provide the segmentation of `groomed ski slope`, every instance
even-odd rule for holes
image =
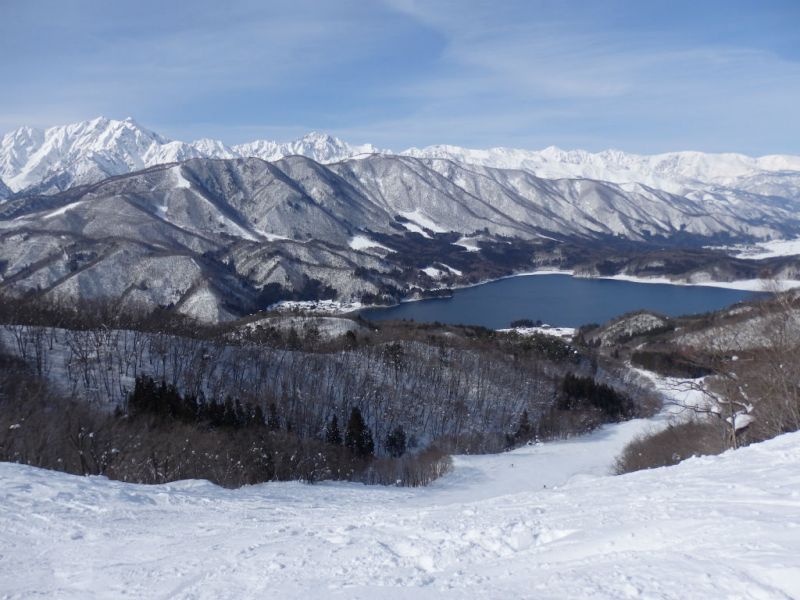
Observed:
[[[229,491],[198,480],[149,487],[73,476],[0,462],[0,598],[392,598],[521,598],[780,599],[800,597],[800,432],[716,457],[691,459],[678,466],[617,477],[607,475],[610,463],[626,441],[651,423],[635,421],[602,429],[583,439],[528,447],[502,455],[456,458],[454,472],[426,489],[381,488],[349,484],[266,484]]]

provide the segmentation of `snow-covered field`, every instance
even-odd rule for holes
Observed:
[[[608,475],[613,459],[631,437],[665,420],[655,421],[639,420],[602,428],[586,438],[526,447],[507,454],[456,458],[454,472],[425,489],[368,487],[352,484],[267,484],[227,491],[205,482],[189,481],[150,487],[61,474],[0,462],[0,598],[105,598],[520,598],[800,598],[800,432],[717,457],[691,459],[676,467],[616,477]]]
[[[728,247],[722,247],[721,249],[728,251],[734,256],[747,259],[758,260],[776,257],[791,256],[800,255],[800,239],[780,239],[763,242],[753,245],[740,245]]]
[[[622,274],[598,277],[598,279],[608,279],[638,283],[665,284],[683,286],[699,286],[759,292],[785,291],[800,286],[800,280],[794,280],[784,279],[776,281],[765,279],[755,279],[728,281],[715,281],[711,280],[691,281],[674,280],[666,277],[641,277]]]
[[[528,335],[543,334],[570,340],[574,337],[576,328],[570,327],[556,327],[548,325],[541,325],[543,326],[523,327],[519,327],[500,329],[497,331],[504,332],[514,332],[524,336]]]
[[[287,313],[294,311],[301,311],[317,315],[336,315],[355,311],[362,308],[362,304],[356,301],[346,302],[331,300],[295,301],[290,300],[278,302],[269,308],[275,311]]]

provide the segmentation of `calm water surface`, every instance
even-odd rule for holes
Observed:
[[[555,274],[514,277],[455,291],[452,298],[424,300],[404,303],[394,307],[365,309],[359,313],[365,318],[374,320],[397,319],[408,319],[417,321],[480,325],[490,328],[506,328],[512,320],[524,318],[542,321],[551,325],[574,327],[592,322],[600,323],[627,312],[640,309],[649,309],[673,316],[700,313],[718,309],[743,300],[758,297],[759,293],[718,288],[661,284],[647,284],[613,280],[574,278],[568,275]]]

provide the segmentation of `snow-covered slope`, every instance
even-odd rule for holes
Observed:
[[[306,275],[333,287],[343,301],[361,298],[364,292],[375,293],[381,283],[408,285],[398,267],[399,248],[435,244],[438,258],[443,250],[467,253],[460,240],[481,236],[537,243],[555,236],[590,243],[613,237],[641,241],[691,235],[700,241],[720,236],[736,239],[786,237],[800,234],[799,213],[761,201],[709,205],[642,186],[629,187],[589,180],[545,180],[524,171],[465,165],[449,161],[377,154],[325,165],[298,155],[271,162],[250,158],[223,160],[199,158],[156,166],[50,196],[17,196],[0,204],[0,287],[16,293],[38,293],[62,299],[140,297],[143,302],[195,307],[200,300],[190,297],[202,287],[201,304],[230,294],[234,276],[260,288],[273,282],[296,290]],[[453,265],[449,268],[427,262],[429,277],[468,271],[469,261]],[[451,242],[432,239],[437,232],[453,232]],[[217,282],[217,293],[202,286],[211,280]]]
[[[691,459],[677,466],[614,477],[606,475],[612,455],[638,427],[631,423],[603,429],[586,439],[535,446],[502,455],[459,457],[454,472],[426,489],[415,490],[342,484],[265,484],[229,491],[196,480],[150,487],[72,476],[6,463],[0,466],[0,592],[6,598],[116,598],[120,597],[219,598],[515,598],[561,599],[604,598],[695,599],[718,598],[800,598],[800,432],[714,457]]]
[[[0,142],[0,176],[13,191],[27,190],[42,193],[52,193],[78,185],[97,182],[110,176],[124,174],[150,166],[201,157],[215,158],[255,157],[270,161],[294,154],[307,156],[319,162],[334,162],[362,154],[378,152],[372,145],[352,146],[330,136],[313,132],[296,141],[285,143],[261,141],[229,147],[219,141],[204,139],[191,143],[170,140],[141,126],[129,118],[121,121],[100,117],[92,120],[40,130],[27,127],[22,127],[6,134]]]
[[[407,149],[403,154],[423,158],[442,158],[464,163],[507,169],[525,169],[541,177],[550,179],[567,178],[585,178],[618,183],[638,183],[677,194],[705,191],[724,194],[736,190],[766,195],[800,198],[800,156],[774,155],[755,158],[740,154],[711,154],[687,151],[650,155],[638,155],[615,150],[592,153],[581,150],[564,151],[553,146],[539,151],[506,148],[472,149],[446,145]]]

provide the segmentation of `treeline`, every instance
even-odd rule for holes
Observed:
[[[335,415],[344,420],[356,405],[380,442],[400,425],[419,440],[448,439],[452,451],[502,451],[505,433],[511,431],[524,409],[535,423],[549,408],[568,364],[575,369],[574,359],[561,363],[545,357],[525,339],[515,340],[491,337],[470,339],[460,335],[419,334],[417,339],[379,342],[345,334],[339,351],[313,351],[277,346],[261,341],[179,336],[165,333],[101,328],[78,330],[8,325],[0,327],[0,339],[39,374],[56,382],[66,394],[107,406],[122,403],[134,386],[134,377],[143,374],[176,387],[183,397],[214,398],[223,405],[226,397],[238,399],[245,411],[248,404],[266,414],[272,403],[300,436],[316,436]],[[555,353],[568,356],[569,350],[556,340]]]
[[[343,444],[333,444],[324,439],[305,438],[266,421],[257,422],[255,412],[231,420],[230,410],[219,426],[212,419],[191,418],[187,409],[190,403],[173,388],[143,378],[132,395],[128,413],[121,409],[112,413],[57,394],[16,359],[0,355],[0,460],[8,461],[83,475],[102,475],[122,481],[153,484],[183,479],[205,479],[226,487],[235,487],[269,481],[299,480],[311,483],[322,480],[341,480],[377,484],[417,486],[425,485],[449,471],[452,463],[446,454],[435,448],[396,457],[377,458],[370,452],[361,451],[360,441],[348,430]]]
[[[133,305],[107,300],[93,300],[65,301],[37,296],[21,296],[12,295],[0,290],[0,323],[10,325],[60,328],[74,330],[118,329],[135,330],[143,332],[161,332],[185,336],[209,338],[221,335],[225,330],[224,324],[202,323],[191,317],[179,313],[172,307]]]
[[[569,372],[563,379],[561,387],[561,395],[558,402],[558,409],[572,411],[581,410],[598,411],[601,422],[617,422],[632,417],[635,412],[635,404],[631,398],[606,384],[596,382],[593,378],[577,376]]]
[[[320,332],[321,322],[292,314],[290,327],[279,317],[210,328],[175,330],[126,322],[130,329],[118,327],[112,310],[97,311],[108,323],[98,325],[91,314],[74,329],[68,317],[60,328],[37,325],[49,312],[27,314],[6,311],[6,323],[0,326],[0,343],[64,396],[101,407],[100,415],[117,413],[113,429],[133,422],[154,424],[147,431],[197,431],[188,439],[240,440],[250,440],[250,452],[283,456],[281,448],[300,448],[287,456],[305,457],[302,469],[287,458],[260,467],[263,478],[324,477],[388,481],[423,481],[416,460],[433,460],[437,453],[494,453],[538,438],[544,440],[580,435],[609,420],[627,418],[639,410],[641,395],[639,387],[630,384],[627,395],[636,399],[635,408],[620,409],[602,387],[583,390],[564,380],[569,376],[594,381],[598,369],[567,342],[554,336],[505,334],[479,327],[459,327],[435,324],[349,322],[341,335]],[[195,465],[190,472],[181,467],[181,476],[194,477],[203,470],[193,461],[178,463]],[[365,460],[369,467],[340,466]],[[173,446],[174,452],[181,453],[198,449]],[[118,476],[149,480],[143,474]],[[413,473],[404,475],[397,470],[414,467]],[[227,477],[213,476],[213,480],[227,484]],[[314,453],[327,457],[323,463],[312,457]],[[230,481],[247,479],[239,472]],[[433,444],[441,450],[423,450]]]
[[[617,471],[621,473],[640,469],[671,465],[691,456],[716,453],[769,439],[782,434],[800,430],[800,295],[796,289],[720,312],[680,318],[680,327],[673,335],[654,340],[640,339],[631,353],[632,363],[670,376],[683,378],[673,383],[674,390],[679,393],[670,401],[678,407],[684,419],[671,424],[667,429],[638,438],[625,448],[617,463]],[[681,398],[690,392],[696,399],[685,403]]]
[[[712,374],[712,370],[706,365],[702,364],[681,350],[673,348],[665,348],[661,349],[646,349],[636,350],[631,353],[631,364],[635,366],[669,377],[699,378]]]
[[[275,403],[271,403],[266,414],[259,404],[244,403],[227,397],[224,401],[208,400],[191,395],[182,396],[175,386],[163,382],[155,382],[151,377],[138,376],[134,388],[127,398],[125,415],[136,418],[146,416],[165,422],[179,422],[214,429],[238,430],[242,429],[265,430],[273,432],[283,431],[291,435],[294,431],[291,420],[280,417]],[[344,433],[340,432],[338,416],[334,414],[327,426],[318,433],[318,439],[334,446],[343,446],[358,458],[369,458],[375,456],[375,443],[372,432],[363,417],[358,407],[351,407]],[[383,443],[386,455],[396,458],[402,457],[410,446],[403,425],[398,425],[386,437]]]

